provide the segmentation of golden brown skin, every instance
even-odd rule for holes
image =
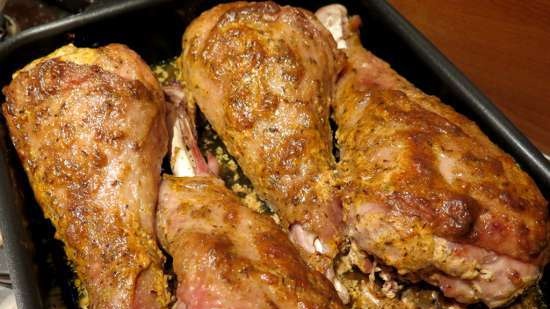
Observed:
[[[67,255],[79,278],[84,296],[82,303],[90,308],[167,308],[169,297],[162,268],[163,258],[156,244],[154,233],[154,212],[157,199],[161,161],[167,149],[167,132],[164,121],[164,97],[160,87],[147,66],[139,56],[125,46],[113,44],[98,49],[83,49],[68,45],[48,56],[37,60],[15,74],[12,83],[4,89],[7,101],[3,106],[3,112],[8,124],[11,136],[39,204],[56,229],[56,237],[64,242]]]
[[[338,125],[337,139],[341,154],[341,161],[338,166],[344,192],[343,197],[346,221],[350,226],[349,235],[363,249],[403,273],[417,272],[426,280],[439,286],[446,295],[466,303],[482,301],[492,307],[504,304],[538,280],[548,247],[548,216],[547,203],[533,181],[512,159],[489,140],[474,123],[442,103],[435,97],[424,94],[390,68],[387,64],[363,48],[358,35],[359,18],[348,19],[344,11],[342,18],[344,49],[348,57],[348,64],[338,84],[334,107],[334,118]],[[317,14],[330,29],[330,12],[325,8]],[[337,6],[331,6],[333,22],[342,13]]]
[[[164,176],[160,191],[157,226],[159,238],[164,247],[173,257],[173,266],[178,279],[177,300],[176,309],[222,308],[233,309],[264,308],[302,308],[307,309],[344,308],[328,280],[319,273],[308,268],[286,235],[269,217],[261,215],[243,205],[235,194],[225,187],[222,181],[212,176],[178,177]]]
[[[334,257],[341,239],[341,211],[339,203],[331,188],[333,160],[331,153],[331,137],[329,125],[329,106],[333,94],[336,75],[340,70],[342,58],[329,34],[310,12],[288,6],[283,7],[271,2],[252,3],[237,2],[217,6],[198,17],[186,30],[183,40],[183,53],[179,60],[182,81],[192,103],[198,105],[262,197],[279,212],[284,227],[290,229],[294,241],[299,244],[310,265],[321,271],[325,270],[330,261],[327,257]],[[315,251],[313,239],[320,239],[323,249]]]

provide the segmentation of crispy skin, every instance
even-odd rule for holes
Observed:
[[[345,219],[350,226],[349,234],[360,247],[403,273],[416,272],[424,279],[439,286],[447,295],[463,302],[483,301],[490,306],[500,306],[537,281],[548,249],[547,226],[548,218],[547,203],[533,181],[510,157],[491,142],[474,123],[442,103],[435,97],[424,94],[390,68],[387,64],[363,48],[358,35],[359,18],[348,20],[343,7],[333,6],[319,11],[318,16],[324,21],[341,19],[343,48],[348,56],[348,64],[338,83],[334,107],[334,118],[338,125],[337,140],[341,153],[341,161],[338,165],[344,196]]]
[[[262,197],[277,209],[285,227],[300,226],[299,231],[305,231],[300,237],[311,233],[323,242],[325,255],[333,257],[341,240],[341,209],[330,184],[332,179],[331,169],[334,163],[331,153],[331,137],[329,125],[329,106],[333,93],[336,75],[340,68],[341,58],[330,35],[310,12],[290,7],[281,7],[271,2],[255,3],[238,2],[217,6],[201,15],[187,28],[183,40],[184,53],[179,60],[181,78],[192,104],[198,105]],[[314,254],[312,237],[304,253],[310,264],[323,272],[329,260]]]
[[[354,35],[350,40],[350,65],[339,82],[336,103],[335,119],[339,124],[338,141],[342,146],[342,165],[347,172],[369,175],[369,186],[385,189],[377,193],[394,209],[426,220],[436,235],[452,240],[479,246],[528,262],[537,262],[548,244],[546,223],[548,219],[547,203],[534,182],[514,161],[512,157],[501,150],[488,139],[474,123],[458,113],[435,97],[424,94],[401,77],[386,64],[362,48],[358,35]]]
[[[176,308],[194,309],[219,307],[240,309],[253,308],[343,308],[335,292],[328,281],[318,272],[310,270],[302,260],[284,232],[268,217],[258,214],[244,206],[234,194],[224,186],[222,181],[211,176],[179,177],[164,176],[160,191],[157,226],[159,238],[164,247],[173,257],[174,270],[178,278],[177,303]]]
[[[14,75],[12,83],[3,89],[8,101],[3,105],[3,112],[8,124],[11,136],[39,204],[56,229],[56,237],[64,242],[67,255],[74,267],[86,295],[88,308],[166,308],[169,298],[162,268],[163,258],[156,244],[154,233],[154,214],[158,191],[161,161],[167,149],[167,132],[164,121],[163,93],[148,67],[136,53],[121,45],[111,45],[95,49],[82,49],[69,45],[44,58],[38,59]]]
[[[340,168],[346,182],[347,200],[359,198],[366,201],[386,205],[397,216],[418,218],[436,235],[453,241],[475,245],[528,262],[537,262],[547,243],[545,223],[547,219],[546,202],[531,179],[516,165],[512,158],[498,149],[472,123],[445,106],[436,111],[411,100],[399,92],[385,91],[373,91],[363,98],[360,104],[367,107],[348,106],[349,115],[338,118],[344,125],[339,130],[338,139],[342,152],[342,161]],[[341,98],[352,98],[343,93]]]

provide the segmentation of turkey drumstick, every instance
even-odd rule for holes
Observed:
[[[236,2],[216,6],[193,21],[183,36],[183,53],[178,61],[181,73],[181,78],[191,104],[197,104],[252,183],[261,197],[274,207],[281,219],[284,227],[289,229],[292,240],[298,244],[309,264],[323,272],[328,268],[342,239],[341,208],[338,200],[332,189],[332,169],[334,165],[329,118],[329,107],[334,90],[335,79],[341,67],[342,55],[338,52],[331,36],[310,12],[287,6],[283,7],[271,2],[250,3]]]
[[[6,119],[11,137],[39,204],[56,229],[55,236],[65,244],[65,250],[80,282],[81,306],[92,308],[167,308],[169,296],[162,267],[163,257],[157,246],[154,231],[154,217],[159,185],[161,161],[167,149],[168,137],[164,119],[164,98],[161,88],[149,68],[136,53],[121,45],[113,44],[95,49],[79,48],[69,45],[33,62],[14,74],[12,83],[4,89],[7,101],[3,106],[3,113]]]
[[[465,303],[483,302],[492,307],[506,304],[528,287],[536,283],[546,262],[548,251],[548,216],[547,203],[531,178],[506,154],[491,142],[474,123],[442,103],[435,97],[424,94],[390,68],[387,64],[362,47],[358,32],[360,21],[357,17],[348,19],[345,8],[338,4],[319,9],[317,16],[333,34],[339,46],[348,55],[348,63],[338,83],[334,106],[334,117],[338,127],[336,137],[341,153],[341,162],[337,165],[342,186],[345,215],[349,235],[358,247],[385,264],[395,267],[400,274],[413,274],[441,288],[444,294]]]
[[[176,309],[218,308],[239,309],[256,308],[328,308],[343,308],[332,286],[323,275],[311,269],[305,264],[285,233],[267,216],[259,214],[243,205],[236,195],[225,186],[222,180],[211,174],[197,146],[194,129],[185,109],[180,106],[173,109],[177,114],[173,130],[171,166],[175,176],[164,176],[160,190],[157,220],[157,234],[163,246],[173,258],[173,267],[178,280]]]

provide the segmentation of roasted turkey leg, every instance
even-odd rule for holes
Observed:
[[[344,308],[329,281],[321,274],[308,268],[286,235],[269,217],[261,215],[243,205],[235,194],[225,187],[223,181],[212,176],[180,177],[164,176],[160,191],[160,200],[158,218],[158,234],[163,246],[173,258],[173,267],[178,280],[176,309],[218,308],[237,309],[258,308]]]
[[[7,101],[3,106],[3,112],[14,144],[39,204],[56,229],[56,237],[64,242],[67,255],[79,279],[79,290],[83,294],[81,305],[90,308],[167,308],[169,297],[165,277],[162,270],[163,258],[157,246],[154,233],[154,217],[160,179],[160,165],[167,148],[167,132],[164,119],[164,97],[160,87],[149,68],[138,55],[123,45],[114,44],[95,49],[79,48],[68,45],[43,58],[38,59],[14,74],[12,83],[3,89]]]
[[[243,205],[236,195],[224,186],[222,181],[210,173],[194,139],[194,129],[184,109],[174,108],[178,113],[173,129],[171,168],[176,176],[164,176],[161,184],[157,222],[158,236],[164,248],[173,258],[173,267],[178,280],[176,309],[220,308],[235,309],[260,308],[343,308],[329,281],[316,271],[310,269],[302,260],[285,233],[267,216],[261,215]]]
[[[271,2],[248,3],[236,2],[217,6],[198,17],[187,29],[183,38],[183,53],[179,60],[182,81],[192,104],[197,104],[252,183],[256,191],[277,211],[284,227],[290,230],[293,241],[299,245],[303,255],[316,270],[325,271],[336,253],[341,240],[341,208],[331,186],[334,162],[331,151],[332,145],[329,123],[329,109],[337,73],[340,69],[342,58],[329,34],[310,12],[287,6],[283,7]]]
[[[536,283],[546,262],[548,251],[548,216],[547,203],[531,178],[506,154],[491,142],[474,123],[442,103],[435,97],[426,95],[392,70],[390,66],[362,47],[358,32],[360,21],[357,17],[348,19],[346,9],[338,4],[319,9],[317,16],[333,34],[339,46],[348,55],[348,63],[338,83],[334,106],[334,118],[338,126],[336,137],[341,153],[341,161],[338,165],[342,188],[346,222],[349,226],[349,237],[364,251],[396,269],[401,274],[414,274],[441,288],[444,294],[465,303],[483,302],[492,307],[506,304],[525,289]]]

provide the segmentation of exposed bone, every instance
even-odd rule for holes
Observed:
[[[327,253],[327,251],[318,237],[314,241],[314,245],[316,252],[323,254]]]
[[[170,163],[172,170],[173,174],[178,177],[191,177],[196,175],[194,167],[194,163],[189,155],[186,147],[184,144],[184,140],[182,130],[182,120],[178,118],[174,124],[171,147]]]
[[[216,170],[217,166],[213,163],[208,164],[200,151],[197,142],[197,135],[192,116],[193,112],[186,108],[184,92],[179,85],[172,85],[163,88],[167,98],[168,110],[168,124],[172,131],[170,162],[173,175],[179,177],[187,177],[211,174],[211,168]]]
[[[338,4],[334,4],[320,8],[315,14],[321,22],[325,27],[332,35],[337,44],[337,49],[343,49],[347,48],[345,29],[347,29],[346,24],[348,19],[347,16],[348,16],[347,9],[342,5]]]
[[[336,290],[339,297],[342,301],[345,305],[346,304],[350,303],[351,299],[349,293],[347,289],[338,279],[334,279],[333,284]]]
[[[325,277],[332,283],[336,290],[339,297],[342,301],[344,304],[348,304],[351,300],[350,294],[349,293],[347,289],[342,283],[339,279],[337,279],[334,271],[332,267],[329,267],[326,271],[325,273]]]
[[[311,254],[315,253],[314,240],[315,242],[316,237],[315,235],[303,229],[303,227],[299,224],[293,224],[290,228],[289,238],[292,242],[301,247],[307,252]]]

